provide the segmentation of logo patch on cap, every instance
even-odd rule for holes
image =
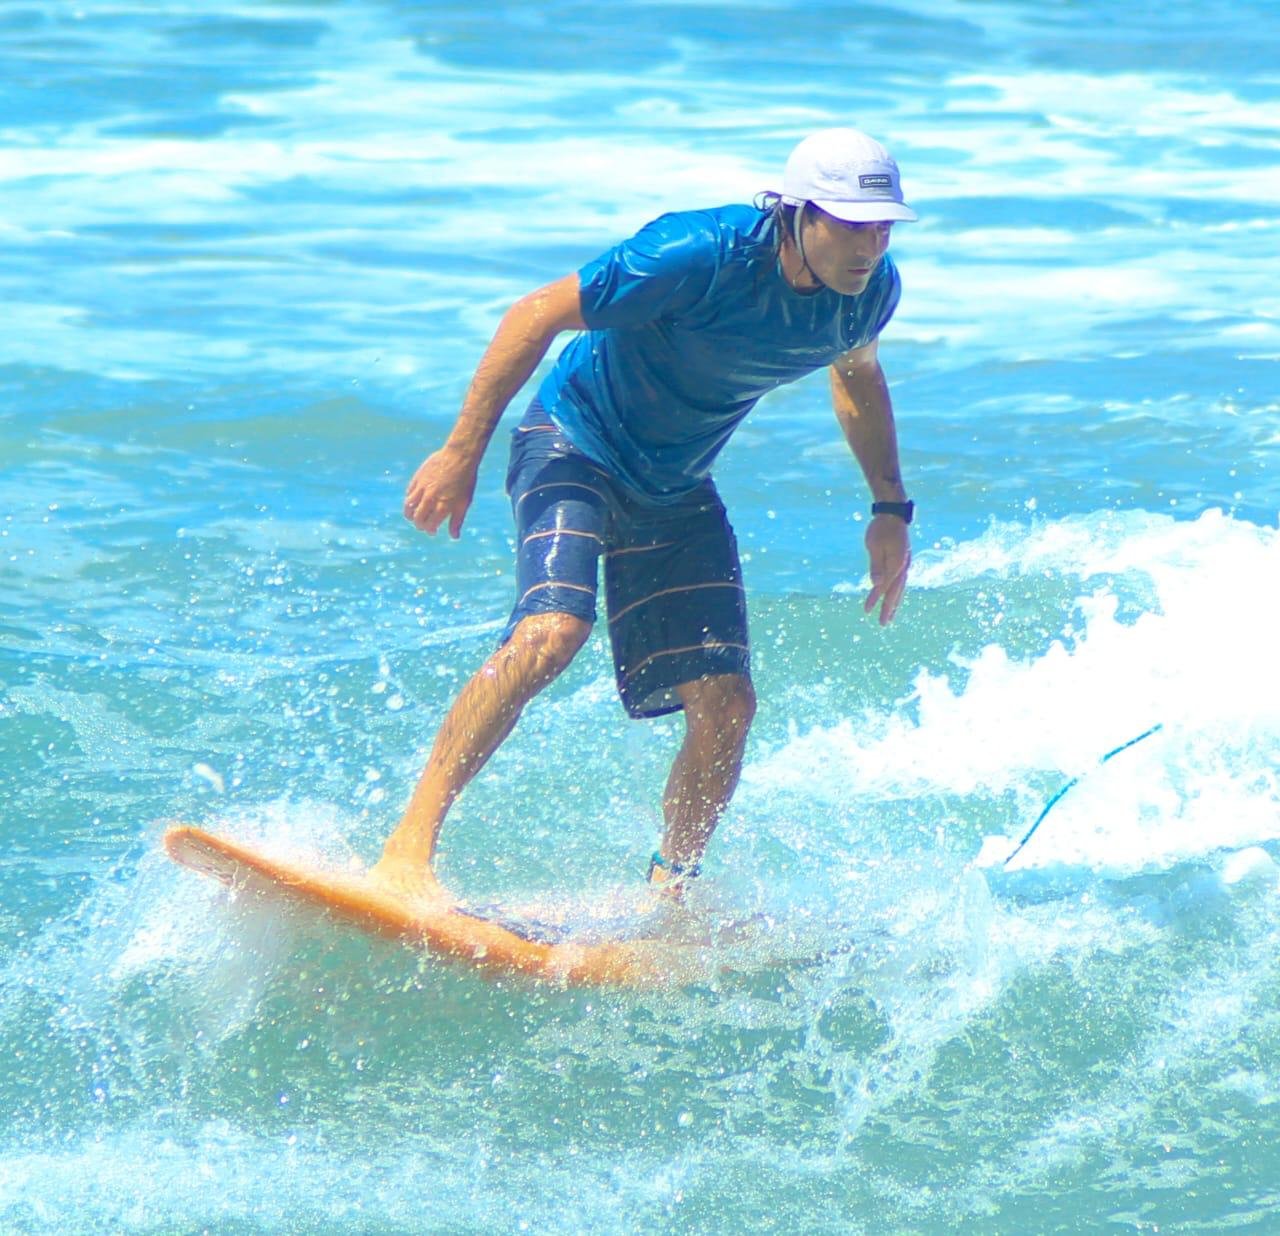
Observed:
[[[865,174],[859,176],[859,184],[861,188],[892,189],[893,185],[893,178],[886,174]]]

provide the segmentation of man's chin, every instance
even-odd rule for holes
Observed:
[[[865,291],[870,279],[870,273],[858,276],[850,275],[845,275],[840,280],[831,282],[827,285],[842,295],[851,296],[858,295]]]

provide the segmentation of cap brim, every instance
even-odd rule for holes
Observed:
[[[888,201],[838,201],[815,199],[813,204],[834,217],[846,222],[907,222],[918,221],[918,215],[905,204]]]

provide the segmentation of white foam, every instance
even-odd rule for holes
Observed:
[[[120,1068],[148,1068],[150,1030],[151,1020],[178,1020],[201,1046],[219,1041],[246,1025],[277,967],[295,945],[299,921],[230,893],[216,882],[179,868],[160,852],[157,836],[138,863],[102,878],[72,915],[46,929],[23,953],[15,955],[0,972],[0,1020],[17,1017],[35,996],[56,1002],[59,1025],[68,1033],[137,1039],[144,1058],[121,1061]],[[222,829],[289,857],[321,858],[332,866],[352,859],[342,823],[329,808],[279,803],[221,824]],[[121,1002],[121,994],[139,982],[145,985],[146,997]],[[168,1052],[167,1040],[154,1044],[154,1052]]]
[[[1147,1019],[1148,1030],[1132,1052],[1133,1060],[1097,1098],[1074,1096],[1068,1107],[1052,1115],[1010,1162],[989,1165],[974,1173],[980,1192],[998,1178],[1001,1188],[1043,1180],[1080,1158],[1086,1147],[1130,1145],[1139,1131],[1162,1126],[1154,1110],[1160,1098],[1180,1089],[1198,1096],[1207,1088],[1203,1072],[1219,1073],[1222,1062],[1230,1060],[1247,1037],[1259,1037],[1263,1026],[1275,1017],[1261,1008],[1274,977],[1273,922],[1255,923],[1243,948],[1159,996],[1157,1015]],[[1229,1091],[1251,1104],[1262,1106],[1280,1101],[1273,1076],[1238,1068],[1209,1082],[1213,1089]],[[1176,1138],[1184,1149],[1197,1132],[1191,1127]],[[1135,940],[1129,941],[1138,950],[1156,942]]]
[[[1274,890],[1280,882],[1280,867],[1265,850],[1257,846],[1251,846],[1228,855],[1221,866],[1221,879],[1226,887],[1266,890]]]
[[[1074,576],[1087,580],[1102,576],[1138,575],[1173,586],[1180,579],[1189,584],[1201,580],[1203,570],[1216,570],[1223,576],[1245,572],[1245,585],[1256,571],[1274,569],[1280,559],[1280,539],[1275,530],[1229,518],[1217,510],[1207,510],[1192,522],[1142,511],[1102,512],[1031,524],[993,520],[984,536],[942,549],[925,549],[912,565],[911,587],[944,587],[983,577],[1028,576],[1046,572]],[[1248,595],[1233,610],[1250,609]]]
[[[746,199],[776,184],[787,147],[803,130],[848,119],[780,84],[743,87],[702,76],[695,100],[652,69],[606,77],[590,69],[503,71],[453,67],[408,40],[390,38],[375,18],[351,11],[328,14],[333,45],[362,49],[358,58],[335,57],[302,88],[229,91],[219,104],[266,122],[197,139],[127,137],[95,121],[61,129],[48,143],[0,146],[0,178],[7,186],[5,225],[50,239],[121,222],[216,227],[172,254],[112,263],[117,274],[196,275],[201,263],[297,279],[317,248],[334,280],[358,268],[363,286],[374,276],[353,257],[372,230],[405,259],[399,269],[380,263],[373,299],[416,309],[464,300],[463,324],[479,338],[491,332],[497,311],[526,286],[482,272],[433,276],[421,253],[563,247],[584,259],[664,210]],[[1097,75],[1034,71],[956,75],[945,108],[964,112],[965,122],[938,126],[936,114],[904,105],[880,113],[884,134],[898,149],[925,223],[899,232],[907,292],[886,341],[937,342],[1019,358],[1096,353],[1100,327],[1184,309],[1189,281],[1218,314],[1199,337],[1268,357],[1275,349],[1280,296],[1255,252],[1242,250],[1229,229],[1273,227],[1267,214],[1205,228],[1158,219],[1164,203],[1185,200],[1266,204],[1280,195],[1276,160],[1244,159],[1224,177],[1213,142],[1269,149],[1275,107],[1160,74]],[[313,350],[261,340],[196,340],[168,328],[94,330],[97,318],[72,305],[44,332],[36,310],[27,310],[13,336],[14,349],[51,365],[71,353],[118,377],[146,373],[162,355],[178,365],[258,362],[296,373],[311,367]],[[1037,197],[1107,201],[1129,213],[1104,227],[1075,227],[1068,204],[1058,226],[932,226],[929,199]],[[257,193],[293,182],[336,199],[332,208],[274,213],[263,235]],[[342,304],[328,318],[356,369],[374,366],[380,351],[347,336]],[[565,122],[565,107],[605,96],[612,104],[587,124]],[[409,346],[399,346],[385,365],[407,374],[424,364]],[[1137,139],[1158,144],[1159,159],[1133,159],[1128,146]],[[1045,126],[1009,120],[1029,109],[1045,114]],[[1211,285],[1202,278],[1207,257],[1216,271]],[[672,141],[665,125],[678,121],[682,138]]]
[[[1227,90],[1208,90],[1190,78],[1161,72],[1102,74],[1038,69],[1022,72],[956,74],[949,80],[954,94],[943,110],[995,113],[1041,111],[1059,128],[1090,135],[1128,133],[1212,146],[1244,129],[1258,145],[1277,147],[1273,134],[1280,128],[1280,104],[1267,100],[1246,100]]]
[[[743,785],[762,796],[782,789],[831,807],[943,795],[1018,795],[1028,814],[1073,776],[1082,779],[1059,803],[1018,863],[1132,871],[1280,838],[1280,781],[1274,771],[1280,751],[1280,669],[1273,654],[1272,581],[1280,575],[1280,540],[1274,532],[1210,513],[1191,523],[1161,517],[1097,515],[1033,528],[999,525],[977,540],[937,553],[921,566],[922,586],[943,591],[976,583],[1025,591],[1041,577],[1080,576],[1081,592],[1062,636],[1036,655],[1016,657],[994,642],[969,657],[952,656],[949,669],[922,668],[910,697],[883,711],[815,727],[747,767]],[[1159,722],[1165,729],[1104,765],[1099,757]],[[1003,862],[1016,838],[983,842],[981,863]],[[1146,599],[1144,612],[1126,617],[1117,595],[1121,588]]]

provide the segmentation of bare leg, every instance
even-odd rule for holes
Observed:
[[[684,743],[673,764],[664,795],[665,834],[660,851],[665,860],[685,867],[699,862],[711,836],[738,783],[747,733],[755,711],[755,695],[749,679],[739,675],[716,675],[682,685],[678,690],[685,708],[686,732]],[[654,873],[654,883],[666,881],[667,873],[658,867]]]
[[[429,760],[403,817],[385,844],[382,856],[369,874],[400,894],[425,897],[440,896],[442,891],[431,870],[439,829],[451,805],[512,730],[525,704],[562,672],[589,636],[591,625],[566,613],[533,614],[520,622],[510,640],[490,657],[458,695],[437,735]]]

